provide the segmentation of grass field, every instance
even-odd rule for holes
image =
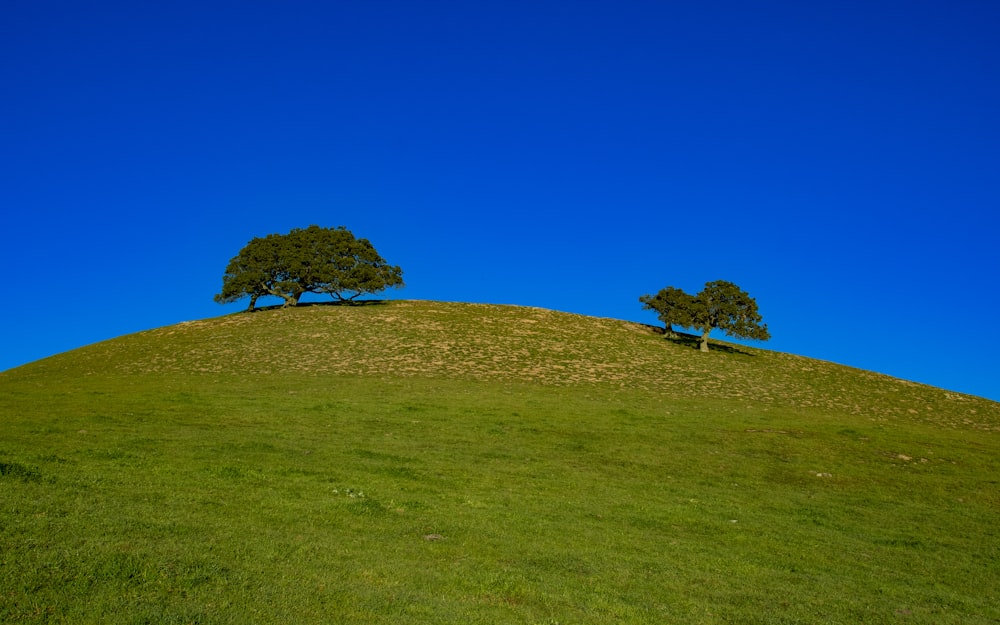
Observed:
[[[935,623],[1000,623],[1000,404],[805,358],[736,345],[703,354],[688,344],[668,342],[649,326],[527,308],[408,301],[366,306],[316,306],[233,315],[130,335],[0,373],[0,623]]]

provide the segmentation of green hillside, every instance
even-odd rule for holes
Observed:
[[[1000,404],[816,360],[732,344],[703,355],[691,344],[667,341],[651,326],[523,307],[403,301],[363,306],[315,305],[196,321],[113,339],[0,374],[0,623],[1000,623]]]

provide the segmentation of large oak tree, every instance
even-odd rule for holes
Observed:
[[[377,293],[391,287],[403,287],[401,267],[388,264],[367,239],[357,239],[346,227],[326,228],[312,225],[304,229],[294,229],[287,234],[273,234],[252,239],[229,263],[224,274],[222,291],[214,297],[218,303],[228,303],[250,297],[249,310],[253,310],[259,297],[274,296],[282,298],[285,306],[296,306],[304,293],[324,293],[340,301],[352,301],[363,295]]]
[[[768,340],[770,336],[767,326],[763,322],[755,299],[735,284],[725,281],[706,282],[705,288],[694,297],[675,287],[666,287],[654,295],[644,295],[639,298],[645,309],[655,310],[666,326],[666,335],[672,336],[672,323],[701,332],[700,351],[709,352],[709,335],[712,329],[718,329],[730,336],[755,340]]]

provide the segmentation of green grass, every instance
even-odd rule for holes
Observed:
[[[1000,404],[827,363],[740,346],[703,355],[637,324],[522,308],[425,302],[396,302],[382,306],[319,306],[233,315],[122,337],[0,374],[0,623],[998,623],[1000,606]]]

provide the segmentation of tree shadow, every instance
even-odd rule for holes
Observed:
[[[701,336],[687,333],[674,331],[673,336],[666,336],[665,328],[662,327],[650,326],[654,332],[664,336],[665,340],[673,344],[689,348],[700,351]],[[737,345],[728,343],[721,343],[714,339],[710,339],[709,348],[711,352],[718,352],[754,356],[751,352],[745,351]]]
[[[314,302],[299,302],[300,307],[318,306],[322,307],[329,306],[374,306],[387,304],[393,300],[383,299],[361,299],[357,300],[338,300]]]
[[[308,301],[300,302],[294,306],[286,306],[282,304],[264,305],[258,305],[251,311],[245,310],[241,312],[249,312],[253,313],[267,311],[280,310],[284,308],[289,309],[297,309],[313,307],[338,307],[343,306],[350,307],[387,305],[392,300],[384,299],[364,299],[362,300],[345,300],[323,301]]]

